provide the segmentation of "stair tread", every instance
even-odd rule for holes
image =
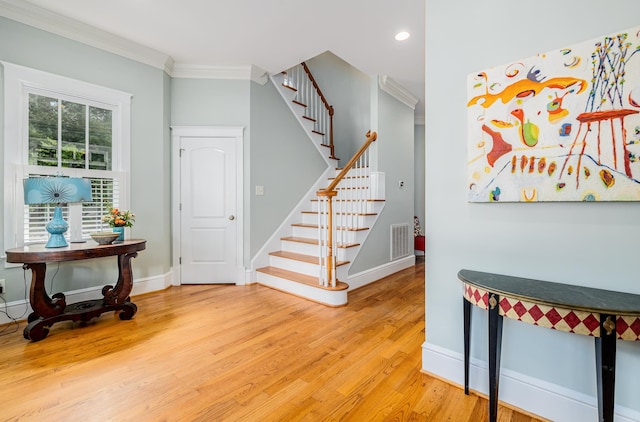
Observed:
[[[288,241],[303,243],[316,245],[320,244],[319,243],[318,239],[289,236],[291,237],[282,237],[281,240]],[[358,243],[349,243],[347,244],[338,244],[337,247],[340,248],[347,248],[351,247],[360,246],[360,244]]]
[[[305,228],[309,228],[318,229],[318,225],[316,224],[300,223],[295,223],[290,225],[292,226]],[[335,228],[338,230],[356,231],[369,230],[369,228],[367,227],[355,228],[356,227],[346,228],[338,226]]]
[[[385,202],[385,200],[383,199],[341,199],[335,198],[334,197],[333,202],[352,202],[356,201],[375,202]],[[315,199],[311,199],[311,202],[316,202],[319,200]]]
[[[292,281],[315,287],[325,290],[338,291],[348,289],[348,284],[340,281],[336,281],[336,288],[323,286],[318,283],[318,277],[310,276],[291,271],[285,270],[280,268],[268,266],[267,267],[260,268],[255,271],[273,276],[283,278]]]
[[[295,92],[297,92],[297,89],[291,86],[287,85],[283,83],[282,85],[283,87],[291,90]]]
[[[269,255],[303,262],[315,264],[318,264],[318,257],[310,255],[296,253],[292,252],[282,251],[270,252]],[[337,261],[336,266],[346,265],[350,261]]]
[[[343,180],[352,179],[367,179],[371,177],[368,175],[361,175],[359,176],[344,176]],[[335,177],[329,177],[326,179],[330,180],[334,180],[337,178]]]
[[[346,215],[365,216],[375,216],[379,214],[375,213],[349,213],[337,212],[334,214],[339,215]],[[312,214],[316,215],[319,213],[316,211],[301,211],[302,214]]]

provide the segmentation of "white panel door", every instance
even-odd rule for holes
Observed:
[[[181,195],[181,284],[230,283],[235,283],[237,275],[236,268],[236,232],[237,228],[236,209],[236,140],[232,138],[215,138],[181,137],[180,175]]]

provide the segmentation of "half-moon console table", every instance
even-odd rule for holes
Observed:
[[[45,248],[44,244],[24,246],[6,251],[8,263],[23,263],[23,269],[31,269],[32,275],[30,290],[30,303],[33,311],[28,317],[28,324],[23,331],[24,339],[35,341],[42,340],[48,335],[49,329],[54,323],[68,320],[85,322],[106,312],[113,311],[121,311],[119,315],[121,320],[130,320],[137,311],[136,305],[130,301],[129,295],[133,284],[131,265],[130,260],[137,256],[138,251],[145,250],[147,240],[126,240],[107,245],[99,245],[93,241],[85,243],[71,243],[68,247],[56,248]],[[64,293],[56,293],[50,298],[45,289],[46,263],[72,261],[95,258],[109,257],[117,255],[118,277],[115,286],[107,285],[102,288],[103,298],[67,305]]]
[[[489,340],[489,414],[491,422],[497,421],[499,375],[503,316],[509,318],[552,329],[595,337],[598,406],[599,422],[612,422],[614,414],[614,395],[616,348],[616,340],[640,341],[640,295],[598,289],[474,271],[464,269],[459,271],[458,277],[464,284],[463,301],[464,323],[465,394],[469,393],[469,366],[471,311],[472,304],[488,311]]]

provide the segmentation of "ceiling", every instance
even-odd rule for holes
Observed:
[[[425,63],[424,0],[135,0],[66,0],[62,1],[40,0],[0,0],[0,6],[10,4],[15,8],[20,3],[36,10],[43,8],[46,16],[56,19],[58,15],[80,22],[164,54],[170,56],[176,65],[221,66],[239,66],[252,65],[274,74],[329,50],[364,73],[389,77],[419,99],[416,109],[417,122],[424,120],[424,69]],[[409,31],[412,35],[407,41],[397,42],[393,36],[401,30]],[[83,40],[76,26],[74,39]],[[64,24],[58,24],[61,35],[65,35]],[[50,23],[45,29],[57,31]],[[34,21],[21,20],[34,26]]]

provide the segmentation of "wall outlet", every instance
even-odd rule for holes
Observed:
[[[0,279],[0,294],[5,294],[6,292],[6,280],[4,279]]]

